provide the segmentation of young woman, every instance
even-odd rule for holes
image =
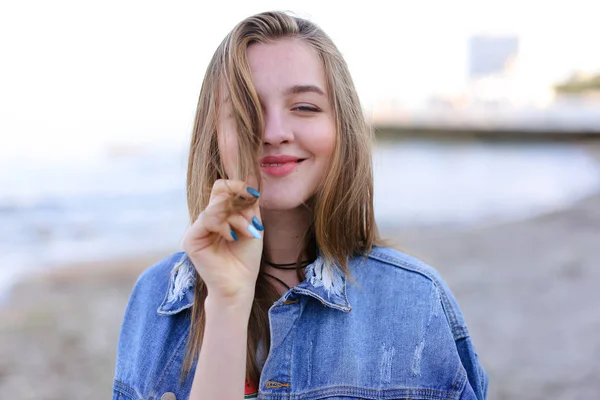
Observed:
[[[238,399],[255,397],[269,399],[481,399],[486,397],[487,377],[476,356],[458,304],[436,271],[422,262],[381,244],[374,219],[370,131],[365,122],[356,92],[344,60],[331,40],[314,23],[282,13],[270,12],[253,16],[239,23],[220,45],[208,67],[200,95],[189,157],[187,194],[191,225],[182,241],[185,252],[170,256],[145,271],[136,283],[122,324],[114,386],[114,399]]]

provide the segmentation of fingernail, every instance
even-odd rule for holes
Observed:
[[[260,197],[260,192],[257,190],[249,186],[248,185],[247,189],[246,189],[248,193],[255,197]]]
[[[237,235],[233,229],[231,229],[231,233],[230,231],[232,237],[234,241],[238,241],[238,239]]]
[[[248,226],[248,230],[252,235],[253,237],[257,239],[261,239],[262,238],[260,232],[251,224],[249,225]]]
[[[262,231],[264,230],[264,227],[256,216],[253,216],[252,219],[252,223],[257,230]]]

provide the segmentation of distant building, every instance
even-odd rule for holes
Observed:
[[[527,82],[523,81],[522,71],[519,64],[519,37],[512,35],[478,35],[470,38],[468,45],[468,80],[466,90],[466,96],[470,103],[493,108],[521,106],[531,102],[532,97]]]
[[[493,75],[503,74],[509,70],[512,64],[518,55],[519,49],[519,38],[515,36],[473,36],[469,42],[469,79],[475,79],[484,78]]]

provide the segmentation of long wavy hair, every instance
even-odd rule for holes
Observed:
[[[217,130],[221,91],[226,90],[233,108],[232,116],[237,128],[238,158],[237,173],[239,177],[260,176],[259,159],[263,141],[264,120],[259,98],[252,81],[247,55],[247,48],[256,43],[268,43],[284,38],[296,38],[311,46],[317,53],[325,72],[327,89],[334,114],[336,130],[335,147],[330,167],[309,204],[312,214],[312,222],[304,240],[305,254],[315,254],[316,248],[327,263],[336,264],[348,275],[348,257],[366,254],[380,241],[373,213],[373,182],[371,157],[372,133],[365,120],[358,96],[347,66],[340,52],[329,37],[313,22],[282,12],[266,12],[244,19],[227,35],[217,49],[208,66],[199,97],[190,148],[187,178],[187,200],[190,220],[192,224],[208,204],[212,186],[217,179],[227,178],[219,152]],[[249,321],[246,378],[257,383],[260,376],[260,364],[257,358],[257,349],[262,345],[268,354],[270,344],[268,310],[280,295],[261,271],[257,280],[254,300]],[[204,302],[207,296],[207,288],[197,275],[194,302],[191,313],[191,325],[182,377],[189,372],[200,350],[205,326]],[[299,259],[297,263],[297,276],[302,277]],[[248,203],[237,206],[247,207]]]

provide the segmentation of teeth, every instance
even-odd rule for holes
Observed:
[[[282,164],[261,164],[261,166],[280,166],[284,164]]]

